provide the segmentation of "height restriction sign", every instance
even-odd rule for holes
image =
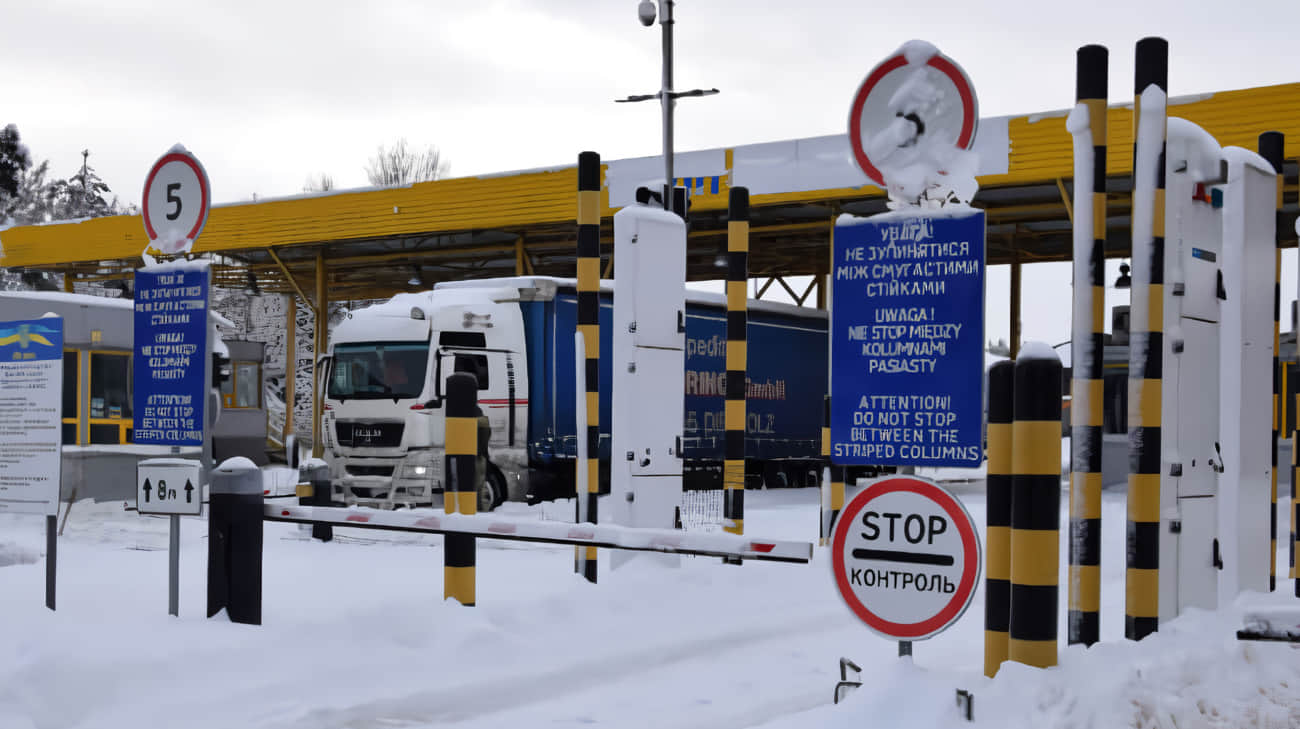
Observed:
[[[892,640],[911,641],[930,638],[959,620],[973,598],[980,571],[981,553],[977,528],[962,504],[950,492],[927,480],[909,476],[886,478],[871,484],[850,501],[837,521],[831,549],[834,578],[838,589],[849,608],[875,632]]]

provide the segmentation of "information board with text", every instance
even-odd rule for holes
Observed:
[[[832,268],[831,379],[832,387],[831,460],[838,465],[872,465],[977,467],[982,459],[985,244],[985,222],[983,212],[965,207],[961,212],[887,214],[870,218],[842,218],[835,227]]]
[[[208,340],[209,272],[206,267],[176,267],[154,271],[143,269],[136,272],[134,327],[134,383],[133,404],[134,420],[133,441],[138,444],[174,446],[201,446],[204,441],[204,411],[207,387]]]
[[[39,319],[0,322],[0,513],[22,513],[52,516],[57,515],[60,491],[61,467],[63,369],[63,320],[57,316]]]

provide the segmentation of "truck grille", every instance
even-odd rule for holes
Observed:
[[[339,421],[336,424],[339,445],[343,447],[397,447],[401,445],[404,427],[404,423],[390,423],[386,422],[374,423]]]
[[[394,467],[390,465],[354,465],[350,464],[346,466],[348,474],[354,476],[368,476],[391,477],[394,471]]]

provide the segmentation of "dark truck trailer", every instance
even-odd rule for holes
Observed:
[[[745,447],[748,486],[800,486],[817,484],[824,461],[821,455],[821,430],[828,377],[827,344],[828,317],[825,311],[769,302],[751,301],[748,310],[747,414]],[[572,283],[557,279],[553,297],[542,294],[519,303],[523,314],[530,388],[527,430],[530,500],[571,496],[576,445],[574,333],[576,329],[577,295]],[[724,296],[691,291],[687,295],[685,343],[685,416],[682,446],[686,488],[720,488],[724,445],[726,309]],[[600,310],[600,419],[601,492],[609,492],[612,361],[612,291],[604,281]]]

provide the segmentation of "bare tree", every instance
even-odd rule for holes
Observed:
[[[326,173],[320,173],[309,176],[304,184],[303,193],[325,192],[333,190],[336,187],[332,176]]]
[[[406,185],[416,182],[438,180],[448,172],[448,164],[442,159],[440,151],[436,146],[431,145],[423,151],[414,150],[409,147],[407,141],[403,138],[387,149],[381,145],[378,149],[376,156],[371,158],[365,169],[371,184],[380,187],[392,187]]]

